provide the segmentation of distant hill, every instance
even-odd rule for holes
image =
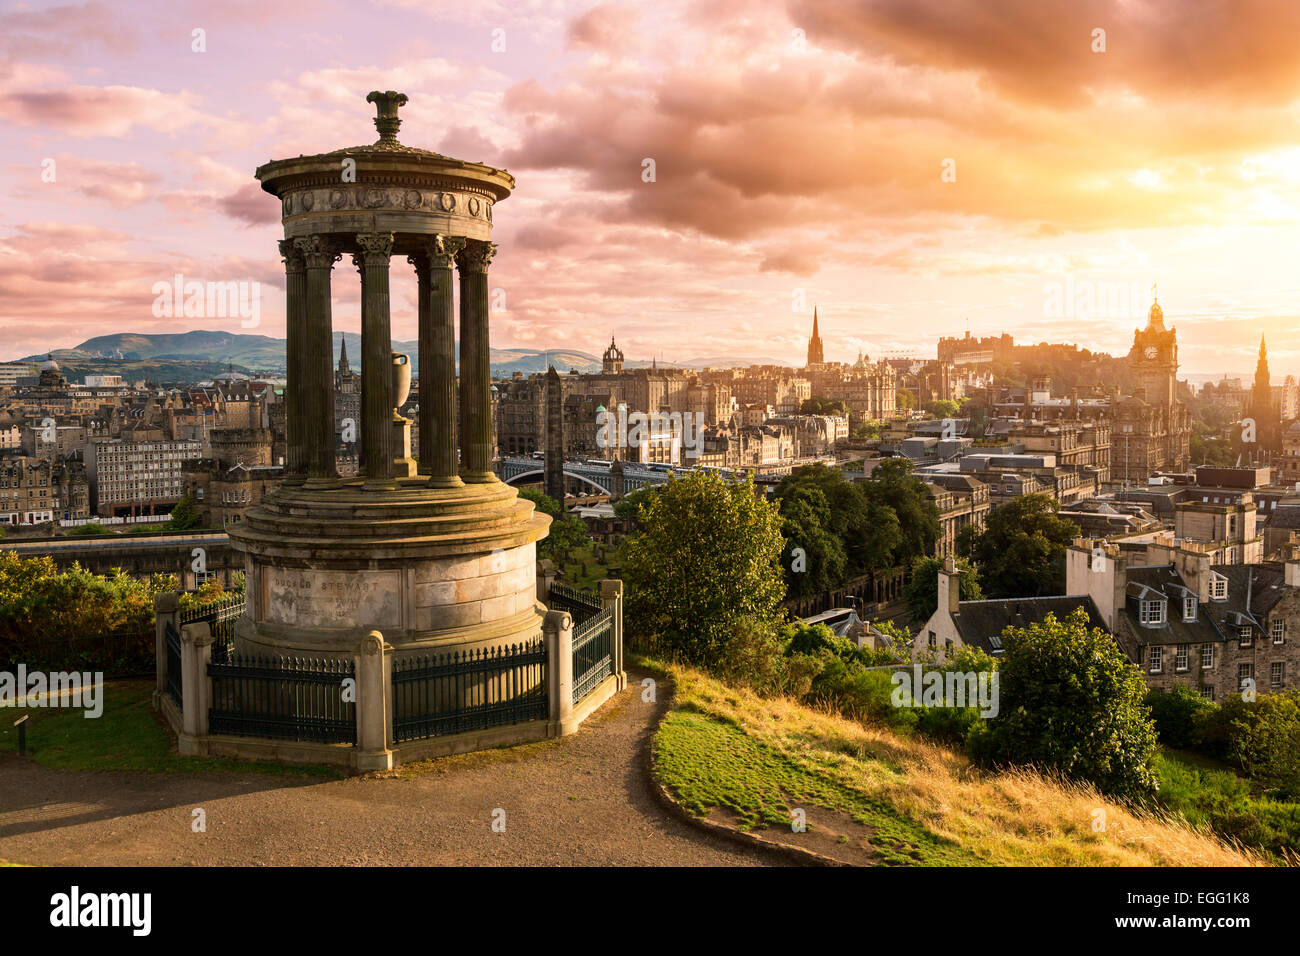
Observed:
[[[194,372],[184,367],[188,363],[200,363],[221,373],[230,364],[241,372],[284,373],[286,340],[258,334],[200,330],[181,333],[119,333],[96,336],[71,349],[55,349],[53,354],[70,378],[79,378],[85,371],[112,372],[128,369],[138,378],[148,376],[157,381],[178,381],[161,373],[166,367],[176,372]],[[549,364],[566,373],[573,367],[583,373],[599,372],[602,363],[598,356],[572,349],[536,349],[510,348],[491,350],[491,368],[495,375],[507,377],[517,371],[526,374],[545,372]],[[732,357],[710,356],[678,362],[658,362],[659,367],[735,367],[753,364],[788,364],[771,358],[739,359]],[[343,341],[347,343],[350,365],[360,367],[361,351],[359,333],[334,332],[334,363],[338,361]],[[394,341],[393,349],[410,354],[418,376],[418,343],[414,341]],[[651,360],[627,361],[628,369],[650,367]],[[40,353],[16,361],[41,362],[47,357]],[[196,381],[187,374],[184,381]]]

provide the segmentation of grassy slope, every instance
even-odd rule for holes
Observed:
[[[26,713],[30,718],[27,727],[28,757],[48,769],[95,771],[178,772],[214,771],[314,777],[342,777],[342,772],[331,768],[221,759],[182,757],[171,751],[170,740],[151,704],[154,682],[146,680],[107,681],[102,715],[91,720],[83,716],[83,711],[66,708],[0,708],[0,752],[17,752],[17,731],[12,722]]]
[[[690,669],[670,668],[678,696],[656,736],[656,774],[688,810],[700,816],[719,806],[738,814],[745,826],[789,826],[791,805],[807,804],[845,812],[876,830],[872,840],[890,862],[935,865],[962,863],[1005,865],[1252,865],[1259,858],[1232,848],[1183,822],[1138,814],[1109,802],[1085,787],[1052,781],[1028,772],[987,775],[972,769],[965,757],[916,737],[902,737],[781,699],[763,699]],[[1094,809],[1105,812],[1105,832],[1093,832]]]

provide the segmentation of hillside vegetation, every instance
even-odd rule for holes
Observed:
[[[845,814],[865,825],[879,861],[888,864],[1203,866],[1261,865],[1263,861],[1177,819],[1136,812],[1103,798],[1086,785],[1059,782],[1030,771],[981,772],[963,755],[918,736],[866,725],[780,697],[761,697],[685,667],[669,666],[665,671],[676,685],[676,699],[656,734],[654,768],[657,778],[690,813],[731,818],[740,829],[767,828],[788,838],[792,808],[812,805]]]

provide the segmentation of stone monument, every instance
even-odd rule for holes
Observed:
[[[255,171],[263,189],[281,199],[284,238],[279,245],[286,269],[287,377],[287,462],[283,483],[229,532],[232,544],[245,558],[247,605],[234,639],[238,651],[264,655],[352,655],[370,629],[378,630],[396,654],[501,646],[538,636],[545,609],[536,597],[535,544],[547,534],[550,519],[493,474],[489,353],[488,270],[497,247],[490,241],[494,205],[509,196],[515,181],[506,171],[403,145],[397,139],[404,93],[375,91],[366,98],[377,106],[377,143],[269,162]],[[335,264],[347,253],[360,274],[362,328],[361,475],[340,479],[335,464],[331,283]],[[405,255],[418,285],[419,463],[412,461],[409,421],[396,412],[410,386],[410,358],[392,353],[390,330],[390,263]],[[453,269],[459,281],[460,379],[457,383]]]

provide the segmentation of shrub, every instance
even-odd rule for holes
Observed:
[[[1007,628],[1003,636],[1005,651],[999,663],[1000,689],[1000,716],[976,726],[967,741],[973,756],[985,763],[1030,765],[1061,772],[1065,776],[1090,783],[1106,794],[1123,798],[1140,798],[1152,794],[1158,786],[1153,763],[1158,748],[1155,726],[1143,701],[1147,690],[1140,670],[1131,664],[1110,635],[1099,629],[1089,629],[1087,614],[1080,607],[1062,622],[1050,614],[1041,622],[1022,628]]]
[[[1181,685],[1168,692],[1158,689],[1151,690],[1146,697],[1146,704],[1150,707],[1159,737],[1167,746],[1179,749],[1187,749],[1196,746],[1198,722],[1204,713],[1215,706],[1193,689]]]

